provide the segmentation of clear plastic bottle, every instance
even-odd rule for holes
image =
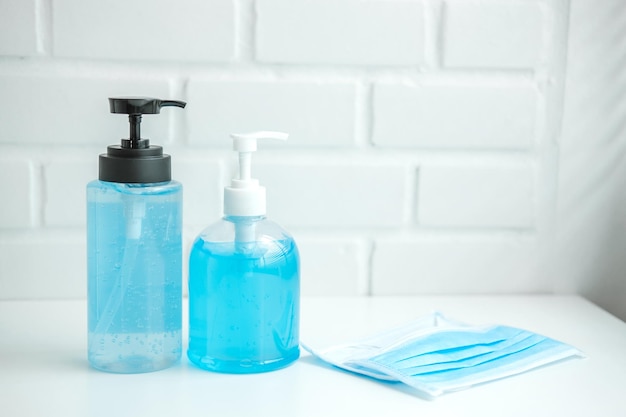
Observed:
[[[122,140],[122,146],[110,146],[107,153],[100,156],[100,178],[89,183],[87,189],[88,311],[88,358],[91,365],[98,370],[120,373],[134,373],[156,371],[176,363],[181,357],[182,299],[182,185],[171,180],[170,157],[163,154],[160,146],[150,146],[147,140],[139,137],[140,114],[155,114],[164,105],[184,106],[184,103],[145,98],[110,99],[112,113],[128,113],[131,124],[131,139]]]
[[[300,265],[298,249],[292,235],[265,217],[265,190],[256,180],[250,179],[249,153],[256,150],[256,139],[278,136],[270,131],[250,135],[233,135],[236,150],[240,152],[240,177],[225,189],[225,216],[202,232],[195,241],[191,250],[189,268],[189,324],[190,328],[188,356],[191,362],[203,369],[231,373],[250,373],[270,371],[285,367],[299,358]]]
[[[226,217],[203,231],[194,243],[190,256],[189,275],[190,310],[190,335],[188,357],[195,364],[203,369],[232,373],[245,373],[271,371],[288,365],[299,357],[299,253],[293,238],[277,224],[261,216],[253,217]],[[247,243],[237,242],[235,238],[235,228],[242,223],[253,224],[256,231],[255,240]]]
[[[153,184],[122,184],[96,180],[87,185],[88,208],[88,255],[89,275],[88,286],[89,302],[88,327],[89,360],[94,367],[106,371],[124,373],[147,372],[165,368],[178,361],[181,355],[182,267],[181,226],[182,185],[175,181]]]

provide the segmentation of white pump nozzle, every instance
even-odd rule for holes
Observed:
[[[288,136],[287,133],[266,131],[260,131],[243,134],[232,134],[230,135],[233,140],[233,150],[239,152],[239,178],[231,180],[231,187],[225,187],[224,192],[224,214],[227,216],[258,216],[266,214],[266,197],[265,188],[259,185],[258,180],[251,178],[251,153],[257,151],[257,141],[260,139],[271,139],[286,140]]]
[[[288,134],[282,132],[266,131],[255,132],[242,134],[232,134],[230,135],[233,140],[233,150],[240,152],[253,152],[257,150],[257,141],[260,139],[270,139],[287,140]]]

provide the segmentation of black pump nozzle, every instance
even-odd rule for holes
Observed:
[[[126,114],[132,115],[141,114],[159,114],[162,107],[173,106],[184,108],[187,104],[183,101],[169,100],[164,100],[146,97],[120,97],[116,98],[109,98],[110,109],[111,113]]]
[[[107,154],[100,155],[100,180],[125,183],[147,183],[167,181],[171,180],[170,156],[164,155],[161,146],[150,146],[149,139],[141,139],[140,126],[143,114],[159,114],[162,107],[173,106],[184,108],[187,104],[183,101],[169,100],[145,97],[118,97],[109,99],[110,112],[117,114],[129,114],[130,134],[128,139],[122,139],[120,146],[114,145],[107,147]]]
[[[122,148],[131,149],[143,149],[149,147],[149,139],[141,139],[140,126],[143,114],[159,114],[161,107],[174,106],[183,108],[187,105],[185,102],[173,100],[164,100],[146,97],[120,97],[116,98],[109,98],[110,112],[118,114],[129,114],[130,134],[129,139],[122,139]]]

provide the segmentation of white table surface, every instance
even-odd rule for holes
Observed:
[[[263,374],[235,375],[211,373],[194,368],[185,357],[176,367],[153,373],[129,375],[106,374],[89,368],[86,359],[86,303],[82,301],[0,301],[0,416],[12,417],[19,416],[152,416],[433,416],[626,416],[626,324],[582,298],[575,296],[442,296],[436,297],[309,298],[302,299],[301,339],[315,345],[330,344],[370,334],[437,310],[451,317],[474,324],[495,322],[525,328],[573,345],[585,352],[588,358],[569,360],[520,375],[443,396],[431,401],[416,396],[401,384],[382,383],[326,367],[305,352],[295,364],[282,370]]]

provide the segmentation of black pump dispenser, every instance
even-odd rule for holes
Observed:
[[[129,114],[130,138],[121,140],[121,144],[108,146],[106,154],[101,154],[99,160],[99,180],[104,181],[122,183],[157,183],[171,180],[171,159],[169,155],[163,153],[162,146],[150,145],[149,140],[141,138],[140,129],[143,114],[159,114],[162,107],[173,106],[185,108],[186,102],[143,97],[121,97],[117,98],[109,98],[110,112],[118,114]]]

